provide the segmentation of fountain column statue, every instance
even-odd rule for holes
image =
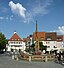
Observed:
[[[39,44],[38,33],[38,29],[37,20],[36,22],[36,32],[35,30],[36,38],[35,47],[35,51],[36,53],[39,52],[40,46],[39,48]]]

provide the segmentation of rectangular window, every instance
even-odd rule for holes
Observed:
[[[13,42],[10,43],[13,44]]]
[[[20,45],[20,42],[19,43]]]
[[[49,40],[48,42],[47,40],[46,44],[50,44]]]
[[[47,40],[51,40],[51,38],[47,38]]]
[[[50,46],[47,46],[47,48],[50,48]]]
[[[18,44],[18,42],[15,43]]]
[[[15,45],[15,42],[14,43]]]

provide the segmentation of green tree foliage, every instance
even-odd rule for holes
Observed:
[[[30,46],[34,48],[35,46],[35,44],[33,44]]]
[[[47,49],[47,46],[44,46],[42,42],[39,42],[41,52],[42,51]]]
[[[4,33],[3,35],[0,31],[0,50],[2,50],[6,48],[6,45],[7,41],[4,35]]]
[[[32,44],[31,46],[33,53],[35,50],[35,44]]]
[[[47,46],[45,46],[44,47],[43,42],[39,42],[40,50],[42,51],[47,49]],[[31,46],[35,52],[35,47],[34,49],[35,45],[36,44],[32,44]]]
[[[25,51],[28,52],[29,52],[29,48],[26,48]]]

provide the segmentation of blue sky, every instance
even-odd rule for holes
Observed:
[[[31,34],[35,31],[36,21],[37,19],[38,23],[38,31],[42,31],[47,32],[51,31],[56,32],[59,34],[64,35],[64,0],[0,0],[0,33],[1,31],[4,35],[5,33],[6,38],[8,39],[12,36],[14,31],[16,30],[18,34],[21,38],[24,38]]]

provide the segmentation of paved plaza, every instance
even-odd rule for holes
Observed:
[[[17,61],[16,60],[12,60],[10,56],[8,56],[5,54],[0,54],[0,68],[64,68],[64,66],[60,64],[58,64],[52,61],[46,62],[33,62],[35,61],[31,62],[21,60]]]

